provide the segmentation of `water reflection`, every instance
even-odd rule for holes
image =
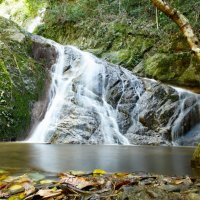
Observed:
[[[90,171],[96,168],[104,169],[111,172],[120,171],[125,171],[129,172],[138,171],[142,171],[170,175],[200,175],[200,173],[191,169],[190,165],[190,161],[194,148],[190,147],[161,147],[139,146],[124,146],[82,145],[71,145],[67,144],[57,145],[40,144],[6,143],[2,143],[0,146],[0,166],[6,168],[30,168],[52,172],[58,172],[68,170],[79,170]]]

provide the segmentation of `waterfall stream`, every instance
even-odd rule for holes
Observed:
[[[56,131],[57,128],[61,119],[62,111],[65,107],[69,107],[73,101],[78,101],[75,103],[84,108],[89,108],[95,111],[99,116],[100,122],[100,130],[103,136],[103,143],[108,144],[129,144],[128,139],[120,133],[118,125],[116,119],[116,110],[106,101],[105,94],[105,70],[104,66],[100,63],[90,54],[79,50],[72,46],[65,47],[49,40],[46,41],[50,44],[54,46],[58,52],[57,61],[52,67],[51,72],[52,82],[50,88],[49,97],[49,101],[47,110],[43,120],[39,124],[34,131],[32,135],[28,140],[30,142],[48,142],[51,134]],[[102,83],[100,84],[96,81],[99,77]],[[99,100],[98,92],[102,98]],[[71,55],[69,51],[74,52]],[[76,54],[76,57],[73,57],[73,54]]]
[[[33,19],[31,20],[29,24],[28,24],[26,28],[28,32],[32,33],[38,26],[42,24],[42,20],[44,16],[46,9],[47,8],[44,8],[38,11],[38,15]]]
[[[175,121],[172,128],[172,141],[174,141],[174,145],[187,145],[187,143],[191,145],[197,145],[193,142],[198,141],[200,141],[200,95],[192,92],[191,91],[176,87],[172,87],[178,92],[180,99],[180,111],[178,117]]]
[[[55,48],[57,55],[56,63],[51,66],[51,83],[48,98],[48,104],[46,112],[43,118],[39,123],[31,132],[28,142],[70,143],[99,144],[122,144],[126,145],[130,144],[177,145],[194,145],[200,141],[200,135],[199,131],[200,123],[200,96],[191,92],[162,84],[154,80],[137,77],[129,71],[121,67],[107,63],[107,62],[97,58],[91,54],[80,50],[72,46],[63,46],[53,41],[37,36],[33,36],[33,40],[39,44]]]

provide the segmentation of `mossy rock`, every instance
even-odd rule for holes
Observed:
[[[179,83],[179,77],[181,77],[189,66],[190,64],[190,60],[191,58],[189,53],[179,53],[173,54],[159,53],[154,54],[154,55],[147,58],[144,63],[144,71],[146,75],[147,76],[152,77],[159,80],[167,82]],[[190,78],[192,79],[194,76]]]
[[[102,56],[104,59],[115,64],[119,64],[128,63],[131,56],[131,51],[127,50],[122,50],[118,51],[115,51],[107,53],[104,53]]]
[[[191,160],[192,164],[192,167],[199,168],[200,168],[200,142],[199,144],[196,148],[193,154],[192,161]]]
[[[45,70],[41,63],[37,63],[31,56],[32,50],[32,42],[28,35],[21,30],[15,23],[8,20],[4,18],[0,17],[0,127],[1,125],[0,134],[0,140],[9,141],[24,138],[29,127],[31,119],[31,110],[34,103],[38,98],[41,94],[45,77]]]
[[[67,7],[67,1],[58,2],[56,1],[51,1],[44,17],[44,24],[38,29],[37,33],[63,44],[69,44],[74,45],[83,50],[89,51],[113,63],[122,65],[127,68],[135,72],[141,76],[146,76],[154,78],[161,81],[184,86],[200,86],[199,79],[200,73],[196,71],[200,66],[196,67],[197,63],[192,57],[190,49],[186,39],[178,28],[176,24],[162,13],[159,12],[159,29],[156,28],[155,9],[150,1],[140,1],[139,3],[130,1],[122,2],[120,15],[119,13],[119,5],[114,1],[83,1],[77,0],[70,2],[72,6],[69,11]],[[195,0],[189,1],[175,1],[171,2],[172,6],[180,10],[190,21],[194,29],[198,36],[200,27],[197,18],[200,7],[197,5]],[[78,10],[83,11],[84,15],[80,20],[69,20],[69,15],[76,19],[79,15]],[[144,69],[139,71],[134,69],[140,62],[144,63]],[[89,4],[90,9],[87,8]]]
[[[199,74],[200,63],[199,65],[196,58],[193,54],[193,56],[191,56],[191,59],[189,67],[185,70],[183,74],[178,78],[178,81],[179,85],[194,86],[200,86],[200,72]]]

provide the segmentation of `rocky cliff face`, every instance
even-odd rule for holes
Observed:
[[[31,122],[31,112],[34,103],[40,96],[44,86],[44,82],[46,75],[45,69],[42,63],[38,63],[31,57],[32,53],[32,42],[29,36],[20,29],[15,23],[8,20],[4,18],[0,17],[0,128],[0,141],[8,141],[25,138]]]
[[[45,126],[46,134],[43,141],[54,143],[87,143],[91,144],[104,143],[111,144],[115,143],[124,144],[125,141],[123,137],[127,138],[131,144],[152,144],[156,145],[165,144],[169,144],[176,141],[179,137],[183,136],[200,122],[200,100],[199,96],[191,93],[183,92],[178,91],[170,87],[152,80],[137,77],[127,70],[121,67],[110,64],[91,55],[80,51],[70,46],[60,48],[59,51],[63,51],[63,63],[57,59],[63,66],[57,65],[53,67],[53,74],[60,66],[62,69],[61,74],[57,74],[60,79],[55,81],[55,86],[50,92],[52,97],[46,115],[53,115],[49,118],[44,116],[45,124],[49,124],[49,126]],[[187,144],[193,145],[200,139],[198,138]],[[61,98],[57,104],[54,104],[54,100],[59,100],[56,98]],[[62,81],[61,90],[58,89],[61,81]],[[56,123],[49,122],[52,118]],[[55,110],[50,109],[53,104]],[[42,131],[39,131],[40,136]]]

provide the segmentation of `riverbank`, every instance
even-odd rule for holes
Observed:
[[[0,143],[0,167],[0,199],[17,200],[23,199],[27,200],[42,199],[56,200],[63,199],[82,199],[86,200],[103,199],[119,199],[142,200],[159,199],[199,200],[200,196],[200,170],[191,168],[190,161],[195,147],[139,146],[133,146],[129,145],[125,146],[115,145],[88,145],[62,144],[58,145],[25,143]],[[97,170],[92,170],[96,168],[102,168]]]
[[[80,171],[73,171],[57,174],[50,174],[35,172],[31,172],[21,175],[10,175],[10,172],[5,170],[0,170],[0,198],[12,200],[15,199],[19,200],[20,199],[30,200],[35,199],[50,199],[48,200],[57,199],[55,200],[64,199],[105,199],[128,199],[132,200],[147,199],[173,199],[200,200],[200,177],[191,177],[187,176],[177,177],[172,177],[141,172],[135,173],[109,173],[101,169],[97,169],[88,173]]]

